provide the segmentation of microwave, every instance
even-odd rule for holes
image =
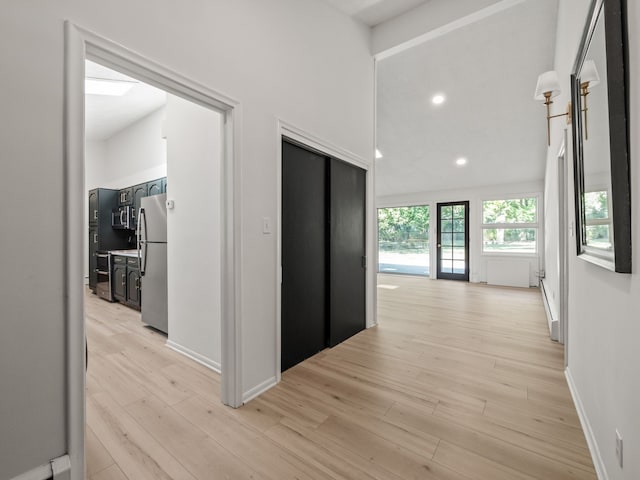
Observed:
[[[112,228],[117,229],[126,229],[130,230],[135,229],[135,227],[132,214],[133,210],[131,206],[122,206],[117,208],[112,211]]]

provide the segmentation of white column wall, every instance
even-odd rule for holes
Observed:
[[[640,416],[638,412],[638,399],[640,395],[640,321],[638,314],[640,307],[640,215],[637,208],[632,208],[633,274],[618,274],[589,263],[576,256],[575,236],[569,238],[568,376],[600,479],[613,480],[634,480],[640,478]],[[573,66],[590,2],[583,0],[560,0],[555,66],[561,81],[562,95],[555,100],[559,105],[569,100],[570,84],[569,75]],[[630,93],[631,198],[635,207],[640,196],[640,138],[634,133],[640,120],[640,6],[637,2],[628,2]],[[560,122],[552,123],[552,141],[547,162],[552,164],[547,170],[554,170],[557,151],[564,127]],[[619,468],[615,453],[615,432],[617,428],[622,435],[624,442],[624,468]],[[573,188],[568,192],[569,220],[575,223]],[[572,162],[572,149],[568,145],[568,160]]]
[[[221,172],[222,138],[221,114],[175,96],[169,94],[167,106],[167,170],[168,186],[167,199],[174,202],[174,209],[167,209],[168,331],[168,345],[219,371],[221,358],[221,235]]]
[[[3,393],[0,397],[0,465],[2,478],[12,478],[67,451],[66,417],[83,413],[66,409],[66,326],[64,283],[65,251],[62,216],[64,210],[64,23],[66,19],[240,102],[242,117],[238,172],[241,202],[237,209],[241,227],[239,312],[241,319],[242,390],[246,392],[276,377],[276,240],[262,234],[262,217],[276,218],[277,120],[282,120],[363,158],[374,158],[373,90],[374,82],[369,30],[323,2],[312,0],[199,0],[174,1],[114,0],[107,2],[88,0],[4,0],[0,17],[0,49],[2,60],[2,116],[0,132],[0,158],[4,159],[0,187],[8,201],[0,205],[0,217],[5,227],[0,255],[0,303],[2,310],[0,345],[0,376]]]

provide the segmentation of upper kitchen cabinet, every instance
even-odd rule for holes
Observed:
[[[111,218],[112,210],[118,206],[118,191],[116,190],[101,188],[90,190],[88,195],[89,211],[89,224],[103,228],[111,228]]]
[[[88,212],[89,218],[88,217],[89,224],[96,224],[98,220],[98,188],[93,190],[89,191],[88,202],[88,208],[89,208]]]
[[[141,203],[141,199],[148,195],[148,183],[144,183],[135,186],[131,188],[133,195],[133,212],[132,210],[133,226],[137,225],[137,217],[138,213]]]
[[[121,206],[128,205],[132,205],[133,201],[133,187],[126,187],[128,188],[121,189],[118,194],[118,205]]]
[[[147,183],[148,192],[148,196],[150,196],[163,193],[163,183],[165,179],[161,178]]]

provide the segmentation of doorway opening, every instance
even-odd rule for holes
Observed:
[[[217,93],[116,44],[67,22],[66,27],[65,98],[65,293],[68,322],[68,356],[67,363],[68,389],[69,455],[79,472],[83,471],[84,457],[86,397],[85,366],[86,343],[85,308],[85,289],[83,278],[88,274],[85,264],[86,255],[79,255],[87,238],[88,202],[85,186],[85,60],[90,61],[170,94],[185,104],[191,104],[218,117],[218,128],[208,130],[218,136],[219,184],[215,196],[220,212],[216,221],[219,232],[219,252],[211,254],[219,266],[219,273],[216,277],[219,287],[220,331],[220,401],[235,408],[242,404],[242,388],[240,376],[239,327],[239,315],[236,305],[238,278],[238,252],[239,232],[234,210],[239,179],[235,172],[235,158],[239,145],[239,114],[236,101]],[[132,278],[133,288],[118,292],[126,296],[136,291],[139,285],[142,305],[145,297],[144,280]],[[126,186],[146,185],[147,192],[158,188],[157,179],[162,189],[162,176]],[[128,214],[111,211],[108,217],[124,220]],[[168,201],[164,205],[179,208],[182,203]],[[182,132],[187,143],[191,132]],[[130,257],[140,268],[139,258]],[[189,231],[198,233],[192,224]],[[127,300],[135,302],[135,294]],[[132,246],[138,241],[131,241],[127,246]],[[121,193],[118,189],[117,202]]]
[[[437,279],[443,279],[469,281],[469,201],[437,203]]]

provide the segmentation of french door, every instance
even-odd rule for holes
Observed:
[[[437,203],[437,279],[443,279],[469,281],[469,201]]]

